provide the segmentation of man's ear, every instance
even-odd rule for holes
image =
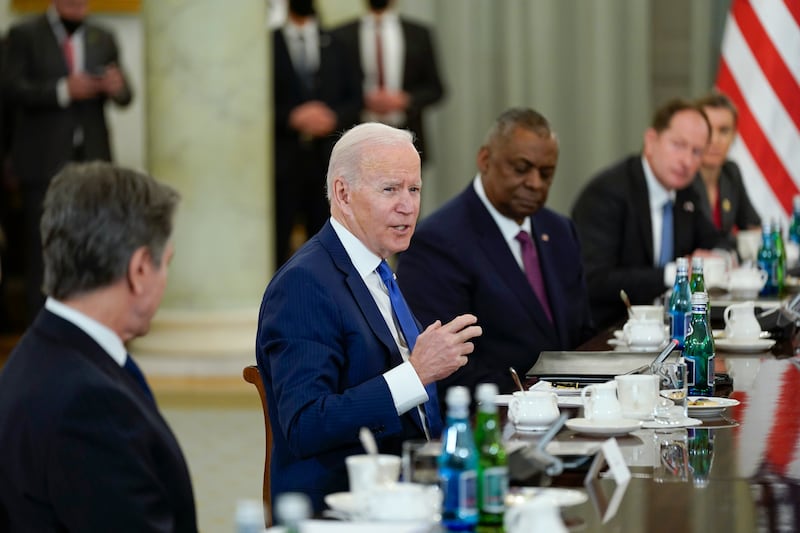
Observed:
[[[655,129],[651,127],[645,131],[643,140],[644,142],[644,152],[646,156],[650,151],[653,144],[657,141],[659,134]]]
[[[138,295],[144,293],[147,276],[154,267],[149,249],[145,246],[141,246],[134,251],[129,260],[127,276],[129,287],[132,293]]]
[[[331,201],[337,203],[342,210],[348,211],[351,200],[351,186],[341,177],[335,177],[333,181],[333,192]]]
[[[485,174],[488,168],[489,161],[490,155],[490,151],[488,146],[484,145],[479,150],[476,157],[476,163],[477,167],[481,174]]]

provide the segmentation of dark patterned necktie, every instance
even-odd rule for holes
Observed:
[[[154,397],[144,375],[129,353],[127,355],[126,360],[123,368],[130,373],[147,395],[155,403]]]

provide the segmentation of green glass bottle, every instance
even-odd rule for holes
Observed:
[[[704,261],[702,257],[692,257],[691,268],[691,275],[689,284],[690,294],[697,292],[707,292],[705,287],[704,276]],[[709,300],[706,313],[707,323],[710,324],[710,298]]]
[[[705,488],[709,482],[709,475],[713,460],[714,449],[713,447],[714,439],[713,430],[702,428],[688,428],[688,445],[689,463],[692,473],[693,485],[698,488]]]
[[[714,369],[715,347],[712,333],[707,323],[706,312],[708,300],[707,294],[703,292],[696,292],[691,295],[692,309],[692,315],[682,354],[687,363],[687,372],[688,392],[690,396],[712,396],[714,392]]]
[[[476,399],[478,403],[475,431],[475,440],[479,455],[477,484],[479,517],[477,532],[482,533],[499,533],[503,531],[503,521],[505,509],[505,500],[508,490],[508,472],[506,452],[502,440],[500,424],[495,400],[498,393],[498,387],[492,383],[483,383],[476,388]]]
[[[773,220],[772,224],[771,235],[775,252],[776,259],[775,257],[776,264],[775,269],[777,292],[779,296],[783,295],[784,291],[786,268],[786,255],[781,223],[777,220]]]

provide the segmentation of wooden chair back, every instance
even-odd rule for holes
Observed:
[[[263,498],[265,517],[265,526],[268,528],[272,526],[271,494],[270,479],[270,465],[272,445],[272,432],[270,424],[267,400],[263,383],[257,365],[248,365],[243,370],[243,377],[245,381],[252,384],[257,388],[261,401],[263,411],[265,434],[265,456],[263,478],[263,490],[262,494]]]

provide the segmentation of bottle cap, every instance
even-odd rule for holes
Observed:
[[[692,259],[692,270],[695,271],[701,271],[703,270],[704,262],[703,258],[698,256],[693,256]]]
[[[678,257],[676,260],[676,264],[678,272],[682,271],[684,272],[688,271],[688,259],[685,257]]]
[[[470,402],[470,396],[469,389],[463,386],[453,386],[447,390],[446,399],[447,406],[459,407],[457,406],[467,407]]]
[[[264,522],[264,513],[263,504],[261,501],[250,499],[245,500],[240,500],[237,502],[235,514],[235,519],[237,526],[241,529],[247,526],[258,526],[263,528]]]
[[[492,383],[482,383],[477,386],[476,391],[476,400],[480,403],[494,403],[495,399],[498,394],[498,388],[496,384]]]
[[[691,296],[691,305],[701,304],[706,305],[708,302],[708,296],[706,292],[694,292]]]
[[[800,194],[793,196],[793,206],[795,211],[800,211]]]
[[[280,495],[277,500],[275,510],[277,519],[283,524],[294,524],[310,517],[312,513],[310,499],[306,494],[294,492],[289,492]]]

